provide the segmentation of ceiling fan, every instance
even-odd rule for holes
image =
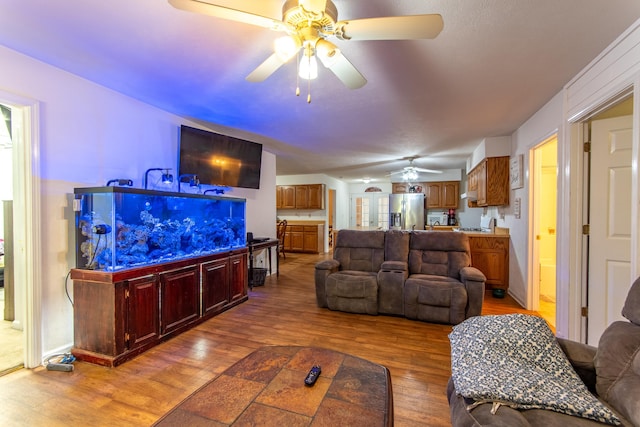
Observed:
[[[317,77],[317,65],[316,56],[328,68],[350,89],[356,89],[365,85],[367,80],[328,38],[333,36],[341,40],[391,40],[435,38],[443,29],[443,21],[441,15],[433,14],[371,18],[337,21],[338,11],[332,0],[288,0],[284,1],[282,20],[275,19],[255,14],[248,10],[234,9],[199,0],[168,0],[171,5],[179,9],[267,28],[288,34],[275,41],[274,53],[247,76],[247,80],[253,82],[262,82],[297,54],[301,52],[303,56],[300,62],[299,76],[309,79]]]
[[[413,166],[413,162],[417,157],[413,157],[408,159],[409,161],[409,165],[400,170],[389,172],[388,176],[398,175],[402,175],[403,180],[408,181],[416,180],[419,176],[419,173],[430,173],[439,174],[443,172],[440,170],[427,169]]]

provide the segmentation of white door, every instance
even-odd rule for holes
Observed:
[[[632,116],[614,118],[593,121],[591,127],[591,174],[590,178],[589,237],[588,296],[587,343],[596,346],[603,331],[613,321],[622,319],[621,310],[631,283],[631,196],[632,172],[631,168],[632,148]]]
[[[557,201],[557,134],[549,138],[533,149],[533,165],[532,170],[534,219],[533,221],[535,237],[533,244],[534,249],[533,254],[534,258],[532,265],[537,267],[533,270],[533,281],[539,285],[533,288],[533,295],[531,308],[539,313],[552,327],[556,327],[556,245]]]
[[[389,193],[371,192],[373,193],[351,194],[350,222],[350,228],[379,229],[388,229],[389,215]]]

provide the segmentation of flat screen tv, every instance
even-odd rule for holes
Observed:
[[[182,125],[180,131],[179,154],[179,175],[195,174],[202,184],[259,189],[262,152],[262,144]]]

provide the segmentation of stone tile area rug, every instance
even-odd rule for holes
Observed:
[[[196,426],[311,426],[393,426],[393,408],[391,379],[386,367],[346,354],[322,348],[287,346],[266,346],[255,351],[197,390],[153,425],[160,427],[181,425]],[[313,387],[305,386],[304,380],[313,364],[321,365],[322,372]]]

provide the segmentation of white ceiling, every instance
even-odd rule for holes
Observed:
[[[296,63],[287,64],[262,83],[249,83],[244,78],[272,53],[272,42],[282,33],[175,9],[164,0],[22,0],[0,2],[0,44],[181,116],[212,124],[214,129],[258,142],[277,155],[277,175],[321,173],[351,181],[367,176],[377,178],[408,165],[407,156],[420,156],[413,165],[433,169],[463,168],[467,157],[483,138],[511,134],[640,16],[640,0],[335,0],[339,20],[385,16],[437,13],[444,19],[444,30],[434,40],[384,41],[333,41],[369,81],[362,89],[349,90],[328,70],[320,67],[318,79],[311,82],[312,103],[306,104],[307,84],[301,84],[301,96],[295,97]],[[280,19],[283,0],[206,0],[213,3]]]

